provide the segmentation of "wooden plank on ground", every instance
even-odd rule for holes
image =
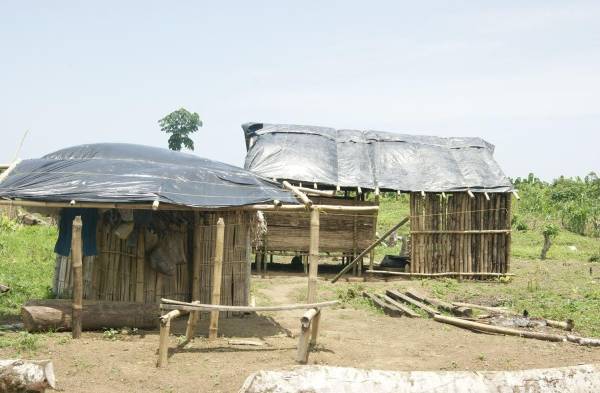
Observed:
[[[412,309],[398,302],[387,295],[383,295],[382,297],[384,301],[385,301],[391,304],[402,311],[405,315],[411,318],[416,318],[420,317],[420,315],[412,310]]]
[[[388,296],[396,300],[404,302],[415,306],[421,309],[427,313],[431,317],[440,313],[436,310],[419,301],[415,300],[410,297],[395,290],[387,290],[386,293]]]
[[[385,302],[381,299],[375,295],[363,291],[362,293],[363,297],[371,300],[376,307],[381,308],[386,315],[393,317],[399,317],[402,315],[402,311],[394,306]]]

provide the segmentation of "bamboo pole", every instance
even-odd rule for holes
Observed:
[[[76,202],[74,205],[69,202],[56,202],[0,199],[0,205],[9,206],[38,207],[45,207],[62,208],[75,206],[81,208],[120,209],[145,210],[152,210],[152,204],[148,203],[115,203],[93,202]],[[305,205],[287,205],[277,206],[273,204],[261,204],[241,206],[215,208],[207,207],[195,207],[182,205],[164,204],[160,204],[160,210],[167,211],[237,211],[241,210],[250,211],[278,210],[301,211],[306,211]],[[355,206],[321,205],[313,205],[312,207],[325,211],[367,212],[375,212],[379,210],[379,206]]]
[[[310,327],[312,320],[316,314],[317,309],[309,309],[304,315],[301,319],[301,332],[300,332],[297,350],[296,360],[298,363],[305,364],[308,362],[309,349],[310,343]]]
[[[251,230],[249,226],[250,225],[246,225],[246,257],[245,278],[245,300],[244,304],[248,306],[250,301],[251,277],[252,253],[252,249]]]
[[[136,286],[135,301],[142,303],[144,302],[144,295],[145,259],[145,240],[144,229],[140,228],[138,236],[137,248],[136,267]]]
[[[385,234],[375,241],[364,250],[351,262],[345,267],[332,279],[331,283],[335,283],[340,277],[348,271],[357,263],[359,259],[363,257],[388,237],[396,230],[410,220],[409,216],[405,218],[385,233]]]
[[[217,220],[217,233],[215,247],[215,258],[213,274],[213,288],[211,302],[214,305],[219,305],[220,303],[222,272],[222,268],[224,248],[224,239],[225,225],[222,217]],[[209,339],[215,339],[217,338],[219,311],[212,311],[211,314],[209,332]]]
[[[168,317],[165,321],[161,319],[160,323],[159,346],[159,353],[157,367],[161,368],[166,366],[168,362],[168,342],[170,331],[170,327],[171,321]]]
[[[312,202],[306,195],[306,194],[299,189],[299,188],[292,185],[287,181],[283,181],[282,183],[284,187],[288,189],[294,193],[304,204],[307,207],[311,207],[313,203]]]
[[[290,310],[303,309],[331,307],[340,304],[337,300],[321,302],[301,304],[270,306],[232,306],[208,304],[197,304],[168,299],[161,299],[161,309],[165,310],[178,309],[189,311],[219,311],[242,312],[255,312],[278,311],[285,311]]]
[[[201,284],[200,280],[202,257],[201,250],[202,252],[202,227],[199,212],[194,212],[193,248],[193,254],[192,258],[193,262],[192,291],[192,299],[199,302],[201,297]],[[197,323],[199,316],[199,312],[192,312],[189,317],[186,328],[186,340],[189,341],[194,337]]]
[[[484,332],[516,336],[526,338],[530,338],[547,341],[560,342],[567,340],[566,336],[546,333],[515,329],[479,323],[457,318],[437,314],[433,315],[434,321],[445,323],[472,330]]]
[[[309,263],[309,275],[308,282],[307,303],[314,303],[317,297],[317,281],[319,258],[319,240],[320,218],[320,213],[318,209],[314,209],[311,211],[310,226]]]
[[[73,286],[72,323],[72,336],[75,340],[81,337],[82,327],[82,319],[81,321],[83,302],[83,276],[82,271],[83,267],[82,260],[82,241],[81,237],[82,223],[81,217],[77,216],[74,220],[72,226],[71,262],[72,266]]]
[[[330,197],[334,197],[336,192],[335,190],[329,190],[329,191],[314,189],[304,187],[300,187],[296,186],[297,189],[303,192],[308,195],[311,194],[321,196]]]
[[[421,273],[399,272],[380,270],[367,270],[366,273],[373,274],[379,274],[396,276],[409,277],[479,277],[477,276],[486,277],[510,277],[515,276],[515,274],[507,273],[485,272],[472,272],[468,273],[462,272],[453,272],[431,273]]]

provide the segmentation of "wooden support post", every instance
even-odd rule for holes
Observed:
[[[320,314],[318,308],[312,308],[303,315],[301,319],[301,331],[300,333],[297,351],[296,361],[302,364],[306,364],[308,361],[308,357],[310,345],[312,340],[311,335],[311,326],[313,322],[316,315]]]
[[[251,276],[252,254],[252,238],[251,240],[252,231],[248,225],[246,236],[246,255],[247,261],[245,281],[245,305],[249,305],[250,303]]]
[[[135,301],[140,303],[144,303],[145,299],[144,287],[145,275],[145,240],[144,229],[140,228],[138,236],[137,248],[136,261],[136,286]],[[97,261],[98,264],[102,261]]]
[[[192,291],[192,301],[200,301],[200,290],[201,292],[200,274],[202,259],[202,229],[200,219],[200,212],[194,212],[193,250],[193,254],[192,258],[193,262]],[[191,312],[188,321],[186,328],[186,341],[192,340],[195,334],[196,327],[199,316],[199,312]]]
[[[215,258],[213,274],[213,288],[211,300],[212,304],[216,305],[220,304],[220,298],[222,275],[222,268],[224,249],[224,238],[225,226],[223,218],[219,218],[217,224],[217,231],[215,249]],[[211,314],[209,332],[209,339],[217,339],[219,312],[217,311],[212,311]]]
[[[312,346],[316,345],[320,325],[321,311],[317,309],[317,312],[313,319],[312,323],[311,332],[311,336],[310,345]]]
[[[309,261],[309,273],[308,284],[307,303],[315,303],[317,296],[317,281],[319,258],[319,239],[320,217],[320,213],[318,209],[313,209],[311,212],[310,227]]]
[[[72,316],[72,337],[76,339],[80,338],[82,330],[82,319],[81,321],[83,302],[83,280],[82,245],[82,241],[81,237],[82,225],[81,216],[76,216],[73,222],[72,229],[71,258],[72,262],[73,291]]]
[[[170,318],[166,318],[163,322],[162,318],[160,323],[159,346],[159,353],[157,367],[165,367],[168,362],[168,342],[170,331],[170,325],[171,321]]]

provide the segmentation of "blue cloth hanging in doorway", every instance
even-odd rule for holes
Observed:
[[[93,256],[98,254],[96,239],[96,232],[98,220],[98,210],[93,208],[65,208],[60,211],[59,230],[59,234],[54,251],[61,256],[70,256],[72,237],[72,226],[74,218],[79,215],[82,220],[82,251],[84,256]]]

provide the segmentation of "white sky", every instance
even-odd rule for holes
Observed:
[[[101,2],[34,1],[0,3],[0,162],[10,162],[24,130],[31,130],[20,155],[24,158],[35,157],[70,145],[98,142],[128,142],[167,147],[167,136],[161,134],[156,120],[182,106],[199,113],[205,124],[195,136],[196,154],[242,166],[245,150],[240,124],[249,121],[279,122],[445,136],[479,136],[496,145],[496,157],[508,176],[525,176],[531,171],[546,179],[600,172],[600,1],[412,2],[407,1],[197,2],[105,1]]]

